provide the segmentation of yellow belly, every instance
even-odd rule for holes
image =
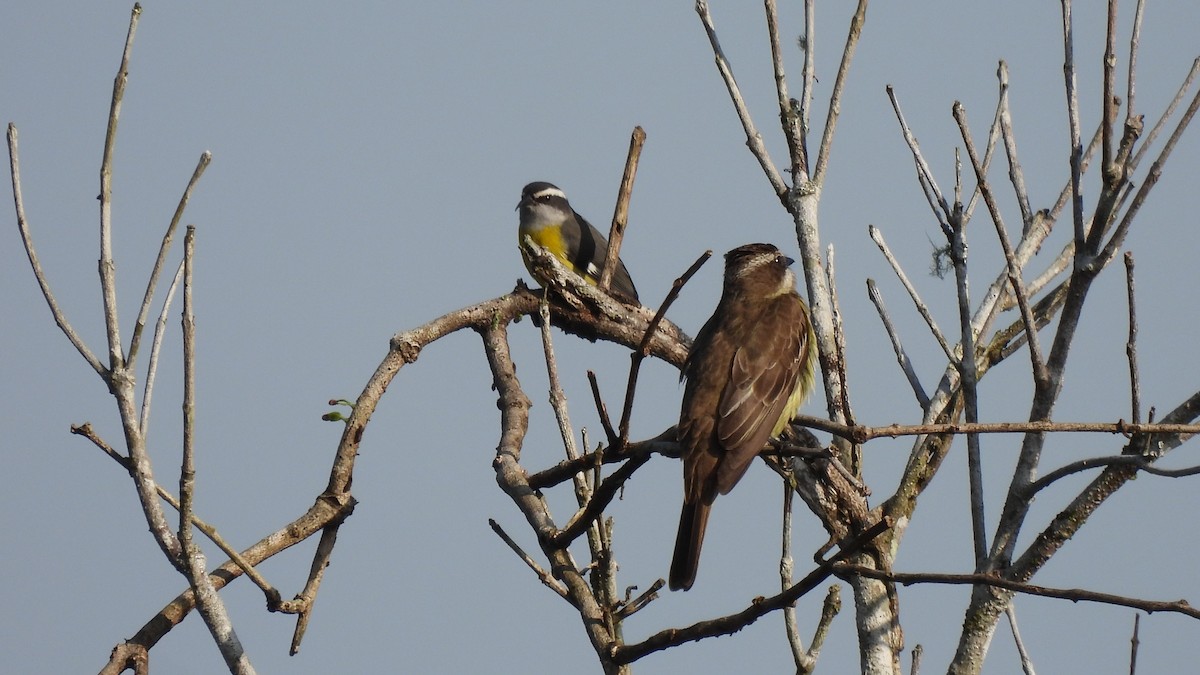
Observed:
[[[801,406],[815,387],[816,379],[817,351],[815,335],[809,323],[807,340],[808,350],[807,357],[801,365],[801,371],[796,386],[790,395],[783,413],[771,432],[771,437],[777,437],[790,422],[793,417],[798,413]]]
[[[569,259],[561,233],[561,229],[557,227],[544,227],[536,230],[520,228],[518,234],[519,246],[525,236],[529,236],[536,244],[548,250],[555,255],[564,266],[585,278],[585,280],[594,285],[597,281],[577,268]],[[529,261],[523,246],[520,250],[527,269],[537,278],[536,274]]]

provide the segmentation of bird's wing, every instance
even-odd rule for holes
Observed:
[[[732,359],[729,378],[721,397],[717,418],[717,439],[726,451],[717,478],[717,489],[722,494],[728,493],[740,479],[769,438],[773,429],[785,413],[788,401],[800,380],[802,353],[807,333],[806,317],[799,295],[787,294],[774,300],[755,324],[746,328],[746,333]]]
[[[608,241],[601,232],[579,214],[575,213],[575,218],[579,222],[581,235],[584,239],[579,249],[577,267],[580,273],[594,281],[598,281],[608,252]],[[610,289],[629,300],[638,301],[638,295],[630,275],[623,261],[619,257],[610,284]]]

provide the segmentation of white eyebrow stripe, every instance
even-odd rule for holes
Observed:
[[[561,190],[557,188],[546,188],[532,194],[534,197],[539,199],[544,197],[555,196],[566,199],[565,193]]]

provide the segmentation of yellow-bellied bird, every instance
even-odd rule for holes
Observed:
[[[594,285],[598,283],[608,250],[608,242],[600,232],[573,209],[562,190],[549,182],[532,182],[524,187],[518,207],[519,219],[518,243],[528,234],[536,244],[549,250],[567,267]],[[638,295],[624,263],[618,258],[610,285],[610,293],[627,302],[638,303]],[[528,269],[540,283],[545,284],[531,265],[523,247],[521,249],[522,257]]]
[[[796,290],[794,273],[788,268],[794,261],[769,244],[747,244],[726,253],[723,292],[714,313],[698,333],[680,376],[686,380],[677,432],[683,458],[684,500],[669,578],[671,590],[687,590],[694,584],[709,512],[717,495],[729,493],[767,442],[783,430],[812,389],[815,381],[816,349],[807,306]]]

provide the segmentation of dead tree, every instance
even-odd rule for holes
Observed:
[[[1063,65],[1071,150],[1069,175],[1055,204],[1032,205],[1017,156],[1005,63],[999,63],[997,104],[986,135],[973,133],[961,104],[952,109],[963,153],[951,193],[944,192],[920,150],[894,91],[887,91],[916,166],[918,184],[945,239],[937,255],[956,283],[958,327],[943,333],[876,226],[869,231],[946,357],[946,366],[932,387],[917,375],[874,281],[867,286],[923,416],[911,424],[871,427],[858,424],[846,378],[845,332],[838,301],[833,250],[822,248],[817,210],[830,161],[844,87],[867,14],[866,0],[853,13],[819,137],[811,136],[815,79],[813,1],[806,2],[799,98],[792,98],[774,1],[764,2],[780,120],[788,155],[782,171],[769,153],[721,47],[707,2],[695,5],[750,148],[781,205],[793,219],[818,341],[826,415],[799,418],[786,439],[763,449],[762,459],[786,482],[786,514],[794,493],[817,518],[829,537],[802,578],[794,579],[790,522],[785,519],[780,592],[751,601],[744,610],[682,627],[664,627],[636,643],[624,639],[623,622],[657,598],[662,580],[635,597],[622,592],[612,545],[618,531],[604,510],[646,462],[679,457],[672,426],[643,441],[629,439],[629,417],[637,401],[639,368],[646,357],[682,365],[691,340],[665,317],[673,299],[707,256],[682,273],[664,303],[656,308],[626,306],[561,267],[554,258],[527,242],[529,256],[551,282],[542,292],[519,285],[512,291],[392,336],[387,355],[346,412],[328,416],[346,426],[333,456],[329,483],[310,509],[248,549],[237,552],[193,512],[190,394],[193,376],[190,288],[193,234],[191,230],[154,335],[139,403],[137,359],[159,279],[192,188],[209,161],[203,155],[166,234],[128,343],[121,339],[111,248],[111,156],[139,9],[136,5],[114,91],[101,174],[101,272],[107,333],[107,352],[99,358],[70,326],[41,272],[21,197],[17,128],[10,124],[8,138],[17,219],[33,269],[59,327],[113,394],[122,422],[125,452],[117,451],[87,426],[76,429],[129,470],[149,527],[168,562],[187,579],[189,588],[115,649],[105,672],[146,671],[148,651],[193,608],[198,608],[232,672],[253,673],[216,591],[244,573],[262,589],[269,610],[298,614],[292,649],[297,650],[341,525],[355,507],[350,482],[362,434],[388,385],[425,347],[454,332],[472,329],[480,338],[500,407],[499,441],[492,462],[499,488],[510,497],[536,538],[538,551],[526,551],[494,520],[493,529],[547,588],[561,597],[578,616],[604,672],[621,674],[649,653],[736,631],[777,610],[783,617],[798,672],[810,672],[841,602],[836,587],[828,591],[812,640],[802,641],[795,615],[795,601],[836,575],[851,587],[862,672],[900,674],[904,640],[897,584],[964,584],[973,587],[950,673],[978,673],[1002,614],[1016,627],[1011,600],[1020,593],[1200,616],[1191,605],[1032,585],[1032,578],[1108,497],[1140,473],[1183,476],[1199,470],[1163,471],[1155,462],[1196,433],[1200,391],[1160,417],[1142,410],[1136,353],[1133,256],[1124,253],[1129,297],[1130,419],[1080,423],[1056,421],[1053,414],[1091,284],[1121,255],[1125,237],[1200,103],[1200,93],[1188,98],[1200,61],[1149,130],[1134,105],[1141,4],[1132,27],[1124,101],[1118,95],[1116,2],[1110,0],[1101,125],[1087,141],[1080,129],[1070,0],[1063,0]],[[960,436],[968,458],[975,566],[958,574],[897,572],[893,564],[918,502]],[[145,445],[157,356],[170,299],[181,283],[184,297],[185,418],[179,500],[160,487]],[[560,388],[552,325],[573,338],[610,341],[631,349],[631,364],[618,415],[610,418],[607,400],[593,379],[594,403],[604,424],[604,439],[578,441]],[[521,462],[531,401],[517,376],[507,334],[510,323],[527,316],[538,324],[565,458],[551,467],[528,467]],[[1017,354],[1029,359],[1034,386],[1027,419],[998,424],[978,422],[979,381],[997,364]],[[1020,440],[1003,509],[992,532],[985,527],[979,441],[985,433]],[[260,562],[317,533],[319,542],[307,585],[289,602],[255,568]],[[1045,471],[1042,448],[1057,435],[1077,432],[1124,434],[1114,452]],[[864,445],[879,437],[912,437],[908,463],[891,485],[863,484]],[[981,295],[970,294],[967,227],[982,202],[996,235],[982,235],[976,246],[997,246],[1003,256],[1003,268],[980,273],[988,284]],[[1028,522],[1033,497],[1063,477],[1087,471],[1097,475],[1046,524]],[[644,135],[636,131],[611,231],[615,258]],[[192,540],[194,526],[223,548],[231,559],[210,571]],[[1003,159],[1019,213],[1005,214],[998,204],[993,164]],[[1074,235],[1061,251],[1037,257],[1048,237],[1065,216]],[[577,508],[564,518],[552,515],[545,492],[571,489]],[[1099,154],[1100,192],[1086,201],[1080,183]],[[162,499],[179,508],[177,528],[167,522]],[[589,558],[577,561],[569,546],[583,537]],[[1042,527],[1027,546],[1017,546],[1025,527]],[[808,429],[830,434],[831,442],[822,445]]]

